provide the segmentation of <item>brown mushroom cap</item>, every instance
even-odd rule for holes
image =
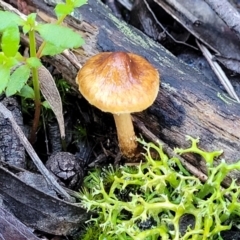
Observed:
[[[150,106],[154,101],[157,95],[159,87],[159,75],[157,70],[145,59],[135,54],[122,52],[108,52],[104,53],[101,53],[94,56],[89,59],[78,73],[76,80],[79,86],[79,90],[86,99],[93,105],[105,112],[110,112],[116,114],[136,112],[140,112]]]

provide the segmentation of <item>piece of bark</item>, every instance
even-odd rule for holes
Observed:
[[[113,16],[105,6],[98,0],[89,0],[87,5],[85,5],[74,12],[73,17],[69,17],[66,22],[82,35],[86,42],[86,44],[75,52],[81,64],[82,64],[91,56],[100,51],[123,51],[132,52],[141,55],[150,61],[159,71],[161,75],[161,87],[157,98],[154,104],[146,111],[135,115],[157,136],[172,147],[185,147],[189,144],[185,140],[185,134],[195,137],[200,137],[200,147],[207,150],[224,149],[224,157],[228,163],[234,162],[240,158],[240,133],[238,130],[240,127],[240,110],[239,105],[233,102],[230,105],[217,96],[224,93],[219,86],[213,82],[209,82],[203,74],[181,62],[160,45],[149,38],[139,31],[127,25],[127,24]],[[60,55],[53,58],[46,59],[58,69],[69,82],[73,88],[77,89],[75,81],[77,70],[64,56]],[[46,4],[38,4],[39,0],[32,1],[37,8],[50,16],[54,15],[51,8]],[[200,167],[198,161],[191,163]],[[239,178],[239,173],[233,176]]]
[[[26,164],[25,157],[25,150],[20,140],[17,135],[14,131],[12,127],[10,122],[0,114],[0,130],[1,128],[0,135],[0,160],[8,162],[10,164],[23,168],[25,168]],[[22,115],[19,104],[16,100],[15,98],[5,98],[0,102],[10,110],[14,117],[18,125],[23,129],[23,122]]]
[[[40,190],[35,188],[33,184],[26,183],[19,179],[14,173],[22,173],[27,171],[9,166],[6,163],[0,162],[0,201],[4,209],[6,209],[17,217],[21,222],[34,229],[40,230],[44,232],[56,235],[66,235],[70,234],[78,229],[80,225],[84,223],[89,218],[89,214],[77,204],[69,203]],[[13,173],[9,171],[10,169],[14,171]],[[46,181],[43,177],[41,181]],[[46,182],[42,185],[46,187]]]
[[[48,159],[46,163],[46,167],[56,176],[65,183],[67,187],[71,189],[75,189],[77,191],[81,188],[84,176],[84,172],[82,167],[81,166],[78,158],[74,155],[68,152],[56,152],[58,153],[53,153]]]

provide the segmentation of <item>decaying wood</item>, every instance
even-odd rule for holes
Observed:
[[[157,98],[154,104],[147,111],[135,114],[135,117],[142,121],[147,128],[171,147],[185,147],[189,145],[185,140],[185,134],[195,137],[200,137],[200,147],[209,150],[224,149],[224,157],[228,163],[234,162],[240,158],[240,133],[238,130],[240,127],[240,110],[239,105],[234,102],[227,103],[218,96],[224,94],[219,86],[214,83],[207,80],[204,75],[181,62],[167,51],[160,45],[150,39],[140,32],[114,17],[104,5],[98,0],[89,0],[88,4],[76,10],[72,17],[68,18],[66,22],[82,35],[86,43],[83,47],[74,52],[82,65],[91,56],[101,51],[123,51],[132,52],[143,56],[151,62],[159,71],[161,75],[161,87]],[[64,78],[77,90],[75,79],[78,69],[63,56],[59,55],[54,58],[46,58],[45,60],[50,62],[62,73]],[[44,5],[42,1],[33,0],[35,7],[39,12],[41,17],[41,12],[50,17],[54,16],[50,3]],[[200,168],[202,166],[197,162],[191,162]],[[240,174],[234,176],[240,178]]]
[[[10,122],[5,118],[1,115],[0,116],[0,130],[1,128],[0,135],[0,160],[19,167],[24,168],[26,167],[26,163],[25,150],[19,138],[13,129]],[[17,102],[15,98],[6,98],[1,101],[1,102],[4,106],[8,108],[20,128],[23,128],[23,120],[19,103]]]

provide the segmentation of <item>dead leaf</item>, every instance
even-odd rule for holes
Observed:
[[[36,229],[50,234],[59,235],[68,235],[77,230],[81,224],[83,224],[91,215],[84,209],[77,204],[70,203],[56,197],[45,190],[49,186],[41,175],[33,176],[33,174],[23,169],[14,167],[10,165],[0,161],[0,204],[2,201],[2,206],[17,217],[20,221],[33,229]],[[30,178],[31,184],[23,182],[24,178],[20,179],[15,173],[28,175],[28,178]],[[1,218],[3,216],[0,210],[0,235],[2,232],[2,225]],[[6,238],[6,240],[12,239],[13,240],[18,240],[18,238],[13,237],[11,238]],[[32,182],[34,181],[40,181],[37,185]],[[10,172],[14,170],[14,173]],[[26,238],[27,240],[32,238]]]
[[[5,240],[13,239],[16,240],[39,240],[39,238],[37,237],[31,232],[29,228],[28,228],[22,223],[14,216],[13,215],[2,208],[0,206],[0,239]]]
[[[180,23],[199,40],[204,43],[213,50],[216,54],[218,60],[222,62],[225,66],[234,71],[240,73],[240,41],[236,34],[226,24],[212,9],[205,1],[201,0],[190,1],[192,0],[153,0],[175,19]],[[234,62],[231,62],[233,58]]]
[[[52,109],[57,119],[59,126],[61,137],[63,140],[65,137],[65,130],[63,113],[62,108],[62,103],[60,95],[53,78],[49,71],[43,66],[42,66],[38,69],[38,73],[40,84],[40,88],[42,93],[44,97],[48,102]]]

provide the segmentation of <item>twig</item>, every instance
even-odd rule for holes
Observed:
[[[46,124],[44,114],[42,114],[42,118],[44,133],[45,137],[46,151],[48,157],[50,154],[49,147],[49,143],[47,133]]]
[[[70,50],[66,49],[67,50],[64,50],[62,54],[78,69],[81,69],[82,67],[83,66],[79,63],[77,58]]]
[[[3,115],[5,119],[6,118],[10,121],[13,128],[29,155],[38,169],[45,178],[48,184],[63,197],[69,201],[73,202],[72,198],[69,195],[57,182],[53,176],[43,164],[34,150],[32,146],[29,142],[21,129],[16,122],[11,112],[1,103],[0,104],[0,111]]]
[[[184,167],[190,171],[193,175],[197,177],[203,182],[207,181],[207,176],[195,167],[189,163],[183,158],[177,154],[166,144],[158,138],[151,132],[147,129],[145,125],[138,119],[137,118],[132,116],[133,120],[135,123],[137,128],[141,131],[143,135],[151,141],[156,144],[160,144],[162,147],[164,151],[170,158],[175,157],[176,157],[180,160]]]
[[[197,40],[196,39],[197,44],[202,52],[204,56],[210,65],[212,69],[215,73],[222,84],[230,96],[234,99],[239,103],[240,101],[231,83],[221,68],[217,62],[212,60],[213,58],[213,57],[206,47]]]

